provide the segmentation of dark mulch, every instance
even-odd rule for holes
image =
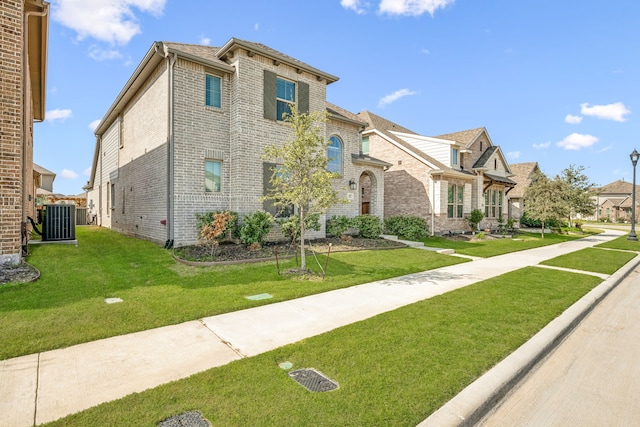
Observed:
[[[25,262],[21,262],[19,265],[4,264],[0,264],[0,284],[13,283],[22,283],[34,281],[39,278],[40,272],[36,268]]]
[[[220,244],[214,251],[215,255],[211,256],[211,248],[206,245],[187,246],[174,249],[174,255],[178,258],[189,261],[204,262],[219,262],[248,261],[274,257],[277,250],[278,256],[286,257],[295,255],[296,248],[288,242],[269,242],[258,248],[250,248],[245,245],[226,242]],[[331,243],[331,252],[364,250],[369,249],[381,249],[405,247],[403,243],[382,239],[375,239],[353,238],[347,242],[337,238],[327,238],[325,239],[317,239],[310,242],[310,248],[317,253],[326,253]]]

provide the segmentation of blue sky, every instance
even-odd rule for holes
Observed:
[[[485,126],[494,144],[500,146],[510,164],[537,161],[544,172],[554,176],[571,165],[582,166],[593,183],[601,186],[619,179],[632,180],[631,151],[640,147],[640,83],[640,3],[636,0],[595,1],[591,0],[258,0],[252,1],[184,0],[51,0],[46,111],[46,121],[34,126],[34,161],[57,174],[53,191],[65,194],[79,194],[89,178],[95,143],[93,130],[155,40],[221,46],[232,37],[260,42],[341,79],[328,87],[328,101],[355,113],[366,109],[423,135],[432,136]]]

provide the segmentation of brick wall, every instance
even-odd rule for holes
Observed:
[[[23,154],[22,149],[23,139],[27,136],[23,134],[24,109],[22,87],[22,30],[23,0],[3,0],[0,4],[0,129],[0,263],[18,263],[21,259],[21,232],[23,192],[22,171]]]

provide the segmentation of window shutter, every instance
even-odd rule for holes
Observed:
[[[276,74],[268,70],[264,70],[264,87],[263,91],[264,115],[264,119],[276,120]]]
[[[298,82],[298,112],[304,114],[309,114],[310,109],[309,96],[309,84],[304,82]]]

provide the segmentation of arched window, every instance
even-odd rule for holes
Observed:
[[[332,136],[329,141],[330,141],[327,154],[329,160],[327,168],[329,172],[333,172],[342,175],[342,143],[340,139],[336,136]]]

